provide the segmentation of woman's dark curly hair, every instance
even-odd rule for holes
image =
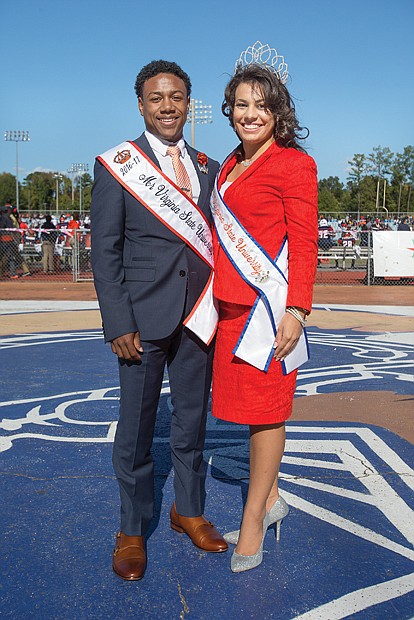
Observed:
[[[247,66],[238,68],[226,87],[222,107],[223,114],[229,118],[230,124],[234,128],[233,117],[236,89],[242,83],[248,83],[257,88],[263,97],[265,106],[273,115],[275,123],[274,133],[276,141],[281,147],[294,148],[300,151],[306,152],[298,140],[305,140],[310,133],[307,129],[300,126],[296,117],[295,106],[285,85],[281,83],[277,76],[265,67],[257,64],[252,64]],[[302,131],[307,133],[303,136],[299,135]]]
[[[172,74],[183,80],[186,87],[188,98],[191,93],[191,82],[187,73],[181,69],[181,67],[177,63],[163,60],[154,60],[143,67],[136,78],[135,87],[135,91],[138,98],[142,96],[144,83],[149,79],[156,76],[161,73]]]

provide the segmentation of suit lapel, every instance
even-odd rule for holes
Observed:
[[[209,178],[208,174],[202,173],[200,170],[199,165],[197,159],[198,152],[186,143],[186,147],[190,157],[194,165],[198,178],[200,185],[200,194],[198,204],[202,209],[204,205],[208,196],[209,188]]]
[[[134,142],[151,160],[159,169],[161,167],[160,166],[159,162],[154,153],[144,133],[136,139]]]

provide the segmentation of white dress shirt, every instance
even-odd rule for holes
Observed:
[[[176,178],[172,162],[172,157],[166,153],[169,146],[179,146],[182,160],[190,179],[192,191],[192,199],[197,204],[200,193],[200,183],[193,163],[187,151],[184,139],[182,138],[176,143],[169,142],[158,138],[146,130],[145,135],[149,143],[157,158],[163,173],[175,182]]]

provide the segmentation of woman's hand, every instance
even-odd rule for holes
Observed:
[[[274,358],[278,361],[283,361],[288,354],[294,349],[302,333],[302,326],[296,318],[289,313],[286,313],[280,322],[276,338],[274,344]]]

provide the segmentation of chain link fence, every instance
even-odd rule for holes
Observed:
[[[81,228],[74,231],[60,230],[0,229],[0,280],[17,279],[29,277],[34,280],[65,281],[92,281],[93,277],[90,258],[91,250],[90,230]],[[318,263],[316,283],[327,285],[414,285],[414,277],[380,277],[375,275],[373,255],[373,231],[352,231],[338,238],[333,237],[319,238]],[[411,246],[414,248],[414,231]],[[414,264],[414,249],[411,250]],[[46,233],[50,233],[49,240]]]
[[[328,214],[320,216],[318,235],[318,264],[316,284],[355,285],[414,285],[414,219],[412,214],[392,214],[388,217],[380,217],[375,214],[368,214],[361,216],[351,213],[346,215]],[[376,233],[380,234],[385,233],[392,242],[396,242],[395,248],[381,249],[377,246],[374,261],[374,237]],[[405,238],[405,259],[398,255],[398,236],[401,231],[410,238]],[[391,269],[384,268],[382,264],[384,259],[389,263],[395,262]],[[407,264],[402,268],[402,260],[409,262],[407,275]]]
[[[90,239],[90,230],[81,228],[71,231],[64,229],[11,229],[0,229],[0,280],[16,279],[29,277],[34,280],[65,281],[92,281],[93,277],[90,259],[91,246]]]
[[[320,238],[318,244],[318,264],[316,280],[316,284],[336,284],[353,285],[357,284],[370,285],[375,283],[373,260],[372,233],[368,232],[366,233],[357,233],[353,236],[338,239],[326,238]]]

